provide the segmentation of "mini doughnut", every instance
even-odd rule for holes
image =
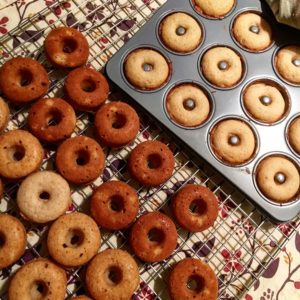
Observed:
[[[52,171],[42,171],[29,175],[21,184],[17,193],[17,204],[22,214],[25,218],[37,223],[44,223],[55,220],[56,218],[65,213],[71,204],[71,193],[69,185],[64,178]]]
[[[178,191],[175,195],[172,200],[172,211],[178,223],[184,228],[191,232],[200,232],[205,230],[213,225],[218,215],[218,202],[214,194],[206,187],[198,185],[188,184]]]
[[[86,286],[91,296],[95,299],[107,300],[118,299],[130,299],[139,284],[139,272],[137,264],[133,258],[125,251],[118,249],[108,249],[96,255],[89,264],[86,273]]]
[[[165,46],[174,51],[183,53],[187,53],[192,51],[196,49],[199,45],[202,40],[202,31],[200,26],[198,22],[194,18],[187,14],[180,12],[176,12],[178,13],[173,13],[164,18],[161,23],[159,28],[160,36],[162,41]]]
[[[24,254],[27,240],[26,231],[24,225],[16,218],[8,214],[0,213],[0,270],[5,268],[11,265],[15,262],[20,259],[23,254]]]
[[[223,18],[232,10],[234,6],[236,1],[234,0],[193,0],[196,10],[198,11],[205,16],[207,16],[213,18],[219,18],[219,19]]]
[[[129,157],[128,162],[128,168],[130,173],[132,177],[140,183],[145,186],[157,186],[163,183],[169,179],[172,175],[174,168],[175,162],[174,157],[171,151],[168,146],[159,141],[145,141],[136,146],[132,151]]]
[[[256,181],[259,188],[264,195],[271,200],[276,202],[281,203],[287,202],[293,199],[299,193],[299,189],[300,179],[298,170],[294,163],[289,159],[283,156],[277,155],[267,157],[260,162],[255,173],[256,173]],[[283,174],[285,178],[284,182],[279,182],[276,178],[278,174]]]
[[[74,107],[80,110],[87,111],[92,111],[97,109],[100,105],[104,103],[108,96],[109,92],[109,86],[105,76],[93,69],[86,67],[82,67],[74,70],[69,73],[65,81],[64,88],[69,101]]]
[[[279,121],[285,114],[288,108],[288,104],[286,103],[285,96],[274,83],[256,82],[247,87],[243,95],[243,100],[244,106],[248,113],[255,119],[261,122],[266,123],[273,123]],[[266,96],[268,101],[269,99],[271,103],[263,103]]]
[[[75,29],[70,27],[60,27],[54,29],[49,33],[44,42],[44,47],[45,53],[48,59],[54,66],[66,68],[72,68],[80,66],[85,64],[88,58],[89,54],[89,45],[84,35]]]
[[[288,131],[288,139],[289,143],[295,152],[300,155],[300,118],[299,116],[293,120],[289,126]]]
[[[233,50],[229,48],[224,46],[223,47],[214,47],[206,51],[203,56],[201,60],[201,67],[204,77],[212,84],[218,87],[228,88],[233,86],[237,84],[241,81],[244,72],[242,60],[240,56]]]
[[[65,297],[66,290],[67,284],[67,277],[65,271],[50,261],[46,259],[37,259],[25,264],[21,268],[17,270],[10,283],[8,293],[8,298],[11,300],[34,300],[32,299],[63,300]]]
[[[8,123],[10,115],[10,111],[8,106],[4,100],[0,96],[0,133],[5,129]]]
[[[77,267],[86,263],[94,256],[96,255],[100,246],[100,231],[97,225],[93,219],[85,214],[74,212],[76,213],[67,214],[58,218],[50,227],[47,239],[47,245],[50,256],[58,263],[66,267]]]
[[[13,130],[0,135],[0,175],[9,179],[18,179],[22,178],[39,169],[41,165],[43,159],[44,151],[41,145],[37,139],[33,135],[26,131],[22,130]]]
[[[44,96],[47,92],[49,86],[49,82],[48,75],[44,67],[38,62],[30,58],[17,57],[10,60],[4,63],[0,70],[0,88],[5,96],[11,101],[17,103],[24,103],[32,101]]]
[[[142,260],[146,262],[157,262],[161,261],[170,256],[175,249],[177,244],[177,233],[175,225],[171,219],[166,215],[157,211],[155,212],[147,213],[139,218],[132,227],[129,240],[132,249],[135,254]]]
[[[211,109],[211,105],[207,95],[199,86],[192,84],[182,84],[175,87],[171,90],[167,96],[166,101],[166,108],[171,118],[177,123],[183,126],[189,127],[193,127],[198,126],[202,124],[209,118]],[[192,105],[190,108],[188,105],[188,101],[192,101]]]
[[[171,300],[216,300],[218,295],[218,281],[216,276],[214,272],[209,265],[202,261],[198,259],[186,258],[175,265],[170,274],[168,282],[168,287],[169,293]]]
[[[292,46],[286,46],[280,49],[277,53],[275,57],[275,66],[279,74],[280,75],[286,80],[291,83],[296,84],[300,84],[300,46],[296,46],[290,45]]]
[[[138,212],[139,206],[139,202],[137,194],[135,190],[130,186],[124,182],[118,181],[112,181],[104,183],[95,190],[94,191],[91,200],[91,214],[97,223],[100,226],[110,230],[116,230],[121,229],[127,227],[131,223],[132,223]]]
[[[132,85],[139,89],[146,90],[152,90],[157,89],[167,82],[170,74],[169,64],[163,55],[157,51],[152,49],[140,48],[132,52],[126,57],[124,65],[124,72],[127,79]]]
[[[121,102],[112,102],[107,104],[106,104],[99,109],[96,114],[94,123],[97,135],[104,144],[111,147],[119,147],[124,146],[128,144],[134,140],[139,130],[140,126],[139,118],[136,112],[132,107],[125,103]]]
[[[210,141],[212,149],[216,156],[226,163],[234,165],[239,165],[244,163],[250,160],[254,156],[257,144],[255,135],[253,131],[249,125],[243,121],[238,119],[227,119],[221,121],[215,125],[210,134]]]
[[[78,136],[73,138],[68,139],[61,144],[58,148],[56,155],[56,165],[58,170],[60,174],[70,182],[77,184],[86,184],[91,182],[95,180],[101,174],[104,167],[105,160],[105,156],[102,149],[98,143],[94,140],[86,136]]]
[[[72,107],[66,102],[62,99],[58,98],[47,98],[39,101],[34,104],[29,111],[28,120],[28,126],[30,131],[40,140],[51,143],[59,142],[67,138],[71,135],[74,130],[76,122],[76,116],[74,111]]]
[[[256,13],[247,12],[239,15],[234,21],[232,31],[235,38],[238,43],[243,47],[251,51],[262,51],[268,48],[272,43],[272,31],[271,27],[267,21],[263,17]]]

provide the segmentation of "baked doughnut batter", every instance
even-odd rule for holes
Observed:
[[[235,4],[235,0],[194,0],[194,4],[196,9],[197,10],[202,14],[209,17],[214,18],[222,18],[226,16],[233,8]]]
[[[9,120],[10,115],[10,111],[8,106],[4,100],[0,96],[0,133],[5,129]]]
[[[291,123],[288,129],[288,139],[290,144],[294,151],[298,154],[300,154],[300,117],[296,117]]]

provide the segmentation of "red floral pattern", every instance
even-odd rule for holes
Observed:
[[[242,264],[240,263],[240,259],[242,255],[242,254],[241,250],[238,250],[233,253],[233,254],[228,251],[227,249],[223,249],[221,252],[221,253],[224,258],[226,262],[226,263],[223,270],[227,273],[227,272],[234,271],[241,272],[244,268]]]
[[[3,34],[7,33],[7,27],[6,29],[7,23],[9,20],[9,18],[5,16],[1,18],[0,23],[0,33]]]

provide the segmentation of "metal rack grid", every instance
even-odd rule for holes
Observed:
[[[134,143],[118,151],[105,148],[106,156],[106,168],[102,177],[85,188],[72,187],[72,195],[73,205],[70,210],[88,211],[88,199],[93,189],[105,181],[113,179],[123,180],[136,188],[139,194],[140,204],[139,216],[146,211],[161,210],[169,214],[168,204],[172,195],[179,188],[187,183],[199,183],[207,185],[218,196],[220,213],[215,226],[201,233],[193,234],[188,233],[177,226],[178,234],[178,245],[172,256],[160,263],[148,264],[139,261],[141,284],[132,299],[168,299],[166,287],[167,276],[171,266],[177,261],[185,257],[196,257],[206,260],[216,272],[219,280],[219,299],[240,299],[250,288],[296,231],[300,223],[298,219],[286,225],[276,225],[256,209],[254,205],[211,169],[202,161],[193,159],[160,128],[156,127],[149,117],[142,112],[139,112],[142,123],[139,134]],[[45,37],[53,27],[70,25],[82,31],[88,39],[90,46],[90,55],[88,64],[99,70],[104,66],[109,57],[115,53],[151,16],[155,9],[161,6],[166,0],[92,0],[88,1],[76,0],[67,1],[71,5],[59,16],[55,16],[55,9],[66,1],[60,0],[46,7],[34,15],[27,18],[11,31],[0,39],[0,45],[5,54],[0,57],[0,64],[12,57],[20,55],[33,57],[46,66],[51,82],[48,96],[63,96],[62,86],[66,74],[53,70],[43,55],[42,44]],[[131,150],[144,139],[161,139],[173,149],[176,161],[175,172],[170,180],[158,188],[146,189],[130,178],[126,171],[126,159]],[[21,265],[34,258],[42,256],[48,256],[45,244],[45,238],[47,234],[47,226],[40,226],[24,221],[28,234],[28,241],[26,253],[12,268],[0,271],[0,299],[6,299],[7,282],[11,273]],[[127,242],[128,230],[110,232],[102,230],[102,249],[119,247],[130,251]],[[84,267],[68,271],[68,284],[67,297],[84,292],[83,276]],[[9,183],[6,187],[5,196],[0,205],[0,212],[8,212],[19,217],[14,200],[18,185]],[[77,123],[74,135],[92,134],[93,115],[89,113],[77,114]],[[25,127],[28,107],[15,107],[11,107],[12,114],[9,129]],[[55,148],[44,145],[46,154],[42,169],[54,169]],[[119,90],[113,90],[110,96],[110,100],[127,98]],[[27,42],[21,43],[19,37],[24,34]],[[288,226],[288,232],[281,227]]]

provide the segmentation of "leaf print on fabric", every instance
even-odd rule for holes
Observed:
[[[269,265],[265,271],[262,275],[262,277],[266,278],[270,278],[274,277],[275,273],[276,274],[279,264],[280,257],[279,259],[279,257],[277,258],[269,264]]]
[[[300,236],[299,232],[297,232],[295,238],[295,246],[298,252],[300,252]]]
[[[102,12],[103,12],[104,8],[103,6],[98,7],[97,5],[92,3],[93,2],[87,2],[86,7],[88,10],[88,12],[87,19],[92,22],[97,20],[98,21],[102,20],[105,16]]]
[[[7,33],[7,29],[6,27],[9,20],[8,17],[5,16],[1,18],[0,23],[0,33],[3,34]]]
[[[132,298],[132,300],[153,300],[157,299],[156,295],[154,293],[145,282],[141,282],[140,284],[140,288],[136,295],[135,294]]]
[[[120,21],[122,22],[117,22],[116,25],[120,30],[127,31],[131,29],[136,22],[136,19],[128,19],[124,20]]]
[[[223,249],[221,252],[221,254],[225,260],[226,263],[224,267],[223,271],[227,273],[227,272],[234,271],[241,272],[244,268],[240,261],[240,259],[242,255],[242,251],[240,250],[235,251],[234,253],[230,253],[227,249]]]
[[[46,0],[45,2],[47,6],[51,7],[52,11],[53,9],[54,14],[58,16],[61,15],[62,11],[62,10],[67,9],[71,7],[71,5],[69,1],[63,1],[55,5],[55,3],[58,1],[54,0]]]
[[[213,237],[213,238],[205,242],[200,241],[194,244],[192,248],[199,257],[204,257],[208,256],[211,252],[214,246],[215,241],[215,237]]]
[[[33,42],[39,40],[43,35],[43,30],[38,31],[32,30],[27,30],[23,32],[22,33],[22,34],[18,36],[21,38],[25,41],[28,41]]]

